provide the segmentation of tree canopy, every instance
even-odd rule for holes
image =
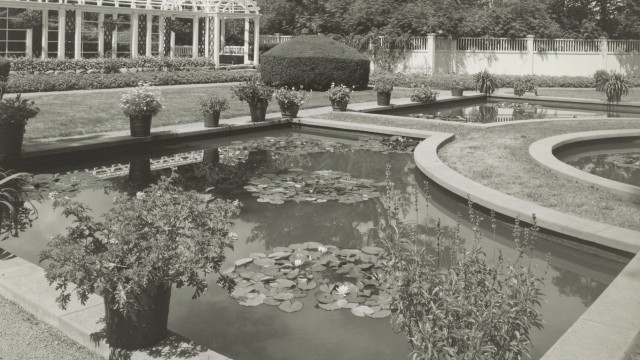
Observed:
[[[546,38],[597,38],[601,36],[612,38],[640,38],[640,2],[636,0],[423,0],[257,0],[264,16],[261,29],[263,33],[303,34],[308,33],[327,33],[345,36],[378,33],[394,35],[424,36],[429,33],[438,33],[442,36],[463,37],[480,37],[484,36],[501,37],[523,37],[529,34]]]

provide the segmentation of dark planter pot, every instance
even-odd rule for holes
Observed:
[[[167,334],[167,323],[169,311],[169,305],[171,293],[171,284],[151,285],[142,293],[138,294],[137,299],[137,309],[131,311],[126,314],[119,310],[115,309],[111,306],[115,300],[114,295],[109,298],[105,297],[106,340],[109,345],[116,348],[130,350],[134,350],[152,346],[163,340]]]
[[[134,159],[130,161],[129,165],[130,165],[129,169],[128,180],[132,191],[130,194],[135,196],[135,192],[141,191],[148,187],[151,183],[153,178],[151,170],[151,162],[149,158],[143,158],[139,159]]]
[[[332,99],[331,101],[332,107],[334,111],[345,111],[347,108],[349,101],[350,100],[341,101]]]
[[[377,105],[382,106],[388,106],[390,105],[391,93],[392,92],[377,92]]]
[[[203,152],[203,163],[215,165],[220,163],[220,155],[219,148],[208,148],[210,149],[205,149]]]
[[[0,164],[5,163],[10,163],[21,158],[23,139],[25,131],[25,126],[22,124],[17,124],[7,123],[5,124],[0,124]]]
[[[150,133],[152,117],[153,116],[149,115],[147,116],[130,116],[130,129],[132,137],[145,137],[150,136]]]
[[[213,112],[211,113],[205,113],[204,116],[204,126],[207,128],[218,127],[219,125],[220,116],[220,112]]]
[[[289,119],[296,118],[299,110],[299,105],[288,105],[280,104],[280,108],[281,112],[283,118],[287,118]]]
[[[266,111],[268,106],[268,102],[261,102],[259,103],[249,103],[250,112],[251,116],[251,121],[254,122],[264,122],[266,119]]]
[[[452,96],[454,96],[458,97],[463,96],[464,89],[452,89],[451,92]]]

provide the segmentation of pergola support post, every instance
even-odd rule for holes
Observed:
[[[220,66],[220,20],[217,14],[215,15],[214,16],[214,50],[213,48],[214,54],[214,62],[216,66]]]
[[[161,15],[159,17],[159,27],[158,52],[158,56],[164,57],[165,55],[165,51],[164,47],[165,41],[165,17]]]
[[[152,33],[153,19],[153,15],[147,12],[146,17],[146,30],[145,34],[146,38],[145,43],[145,56],[148,57],[152,56]]]
[[[113,58],[117,58],[117,48],[118,42],[117,40],[118,36],[118,32],[117,25],[116,27],[112,32],[112,40],[111,38],[112,43],[111,56]],[[118,14],[114,13],[115,14],[112,14],[113,19],[117,19],[118,18]]]
[[[26,42],[25,55],[28,59],[29,58],[33,56],[33,30],[34,29],[30,28],[26,30]]]
[[[204,54],[205,58],[209,58],[210,56],[210,38],[209,40],[210,34],[210,17],[208,16],[206,17],[205,18],[205,34],[204,38],[205,38]]]
[[[169,54],[170,58],[174,58],[175,54],[175,32],[172,30],[170,34],[170,45]],[[175,17],[172,17],[172,21],[175,21]]]
[[[221,49],[223,50],[222,53],[224,53],[224,48],[226,44],[225,37],[226,39],[226,20],[224,17],[221,19],[220,30],[220,37]]]
[[[75,13],[74,46],[74,59],[81,59],[82,55],[82,36],[81,38],[82,22],[83,12],[76,8]]]
[[[261,18],[258,17],[254,18],[254,57],[253,62],[255,66],[259,65],[259,53],[260,33],[260,29],[259,31],[260,23],[260,19]]]
[[[59,9],[58,12],[58,55],[57,53],[59,59],[65,59],[65,41],[66,43],[65,35],[66,13],[66,9]]]
[[[104,50],[105,46],[104,37],[104,27],[103,29],[104,21],[104,13],[99,11],[98,16],[98,49],[99,57],[102,58],[104,57]]]
[[[48,9],[47,11],[46,9],[42,11],[42,24],[41,29],[42,27],[41,46],[42,49],[41,56],[42,59],[46,59],[48,56]]]
[[[250,36],[250,19],[246,18],[245,17],[244,30],[244,62],[243,62],[246,66],[249,62],[249,54],[250,46],[249,42]]]
[[[131,54],[131,58],[135,58],[138,57],[139,51],[139,18],[138,14],[134,12],[131,16],[132,24],[132,29],[131,48],[130,46]]]
[[[192,20],[192,58],[195,59],[198,57],[199,35],[199,19],[196,15]]]

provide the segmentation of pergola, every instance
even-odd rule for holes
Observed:
[[[225,37],[225,20],[244,19],[244,47],[236,46],[234,52],[244,54],[244,64],[258,64],[259,32],[260,13],[256,2],[251,0],[0,0],[0,34],[7,33],[6,39],[0,38],[0,46],[5,43],[5,55],[10,55],[10,48],[20,48],[20,42],[24,40],[24,56],[32,56],[35,48],[39,49],[41,58],[57,57],[61,58],[106,57],[168,56],[213,57],[215,64],[219,65]],[[42,29],[38,34],[40,45],[34,37],[34,29],[22,29],[12,28],[11,21],[21,9],[42,10]],[[169,30],[169,26],[175,18],[192,20],[191,45],[176,46],[176,33]],[[254,23],[253,62],[249,62],[251,19]],[[104,22],[117,24],[112,31],[105,31]],[[6,8],[6,21],[2,21],[2,8]],[[15,33],[12,41],[12,32],[25,31],[25,36]]]

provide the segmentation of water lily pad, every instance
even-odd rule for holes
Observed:
[[[257,306],[263,303],[266,297],[264,294],[248,293],[250,294],[247,294],[244,300],[239,302],[240,305],[250,307]]]
[[[371,308],[370,307],[361,305],[356,307],[352,308],[351,309],[352,314],[356,316],[362,317],[373,314],[375,311]]]
[[[245,258],[237,260],[234,264],[236,267],[240,267],[248,264],[254,261],[254,259],[250,257],[249,258]]]
[[[323,303],[319,303],[318,306],[322,309],[329,311],[332,311],[342,309],[342,307],[341,307],[335,303],[331,302],[333,303],[326,303],[328,304]]]
[[[334,302],[334,297],[332,294],[320,292],[315,294],[316,300],[320,303],[324,303],[326,304]]]
[[[279,309],[285,312],[289,313],[296,312],[302,310],[303,306],[302,302],[296,300],[292,302],[288,300],[279,304]]]
[[[364,247],[361,249],[364,253],[372,255],[377,255],[385,251],[383,249],[379,247],[375,247],[367,246],[369,247]]]
[[[384,318],[389,316],[393,313],[390,310],[386,309],[379,309],[381,310],[374,311],[374,312],[370,314],[365,314],[369,317],[374,318]]]
[[[277,260],[287,258],[289,257],[291,253],[289,252],[276,252],[269,254],[268,257]]]
[[[316,288],[317,284],[315,281],[311,280],[312,281],[303,281],[298,283],[298,288],[300,288],[302,290],[311,290],[315,288]]]
[[[294,297],[293,293],[287,292],[282,292],[284,293],[279,293],[273,296],[273,299],[276,300],[282,300],[280,301],[288,300],[292,299]]]
[[[255,265],[263,267],[274,266],[276,262],[277,261],[271,258],[258,258],[254,260],[254,263]]]
[[[340,299],[336,301],[336,305],[340,306],[342,308],[354,308],[360,305],[357,303],[352,303],[348,301],[345,299]]]
[[[274,298],[270,296],[266,296],[263,302],[263,303],[267,305],[274,306],[279,306],[282,301],[274,299]]]
[[[243,287],[238,287],[236,286],[232,292],[231,295],[231,297],[236,298],[240,298],[245,296],[249,293],[254,290],[254,287],[253,286]]]
[[[291,271],[286,275],[287,279],[294,279],[298,277],[299,271],[298,269],[295,269]]]
[[[252,253],[248,256],[254,259],[254,261],[261,258],[266,258],[267,255],[263,253]]]
[[[293,281],[286,279],[276,279],[276,281],[277,287],[284,288],[290,288],[296,285],[297,284]]]

